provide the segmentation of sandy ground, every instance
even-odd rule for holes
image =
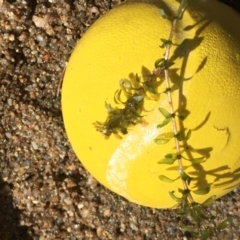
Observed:
[[[143,207],[133,204],[109,191],[95,181],[83,167],[74,154],[65,134],[61,112],[60,98],[57,94],[59,83],[62,77],[65,66],[78,40],[90,25],[101,15],[121,1],[99,0],[24,0],[8,1],[0,0],[0,131],[0,240],[56,239],[131,239],[166,239],[170,240],[179,239],[191,239],[189,235],[182,232],[178,226],[179,219],[172,210],[160,210]],[[217,206],[221,209],[222,218],[230,215],[233,219],[233,224],[229,229],[218,234],[214,239],[238,240],[240,235],[240,187],[226,196],[216,201],[213,207]],[[237,8],[239,5],[238,1],[227,1]]]

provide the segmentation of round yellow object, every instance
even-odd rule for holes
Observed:
[[[174,15],[180,4],[174,0],[157,1],[151,0],[138,0],[124,3],[104,15],[92,25],[78,43],[71,57],[65,74],[62,91],[62,107],[65,126],[71,144],[79,159],[89,172],[101,183],[114,192],[133,202],[146,206],[158,208],[165,208],[174,207],[177,203],[169,196],[169,191],[174,191],[179,198],[178,188],[183,188],[180,179],[172,183],[167,183],[159,179],[159,175],[164,175],[172,179],[178,178],[177,162],[171,165],[158,164],[159,160],[163,159],[166,154],[175,152],[173,139],[164,145],[158,145],[153,141],[159,134],[173,131],[170,124],[162,128],[156,128],[164,119],[157,107],[169,109],[166,94],[161,94],[158,102],[151,100],[147,101],[149,111],[144,118],[145,124],[138,124],[130,127],[129,132],[120,139],[113,135],[107,139],[95,129],[93,123],[97,121],[104,122],[107,116],[105,101],[116,107],[113,99],[115,91],[119,88],[119,79],[129,78],[130,74],[143,74],[154,69],[154,61],[164,56],[165,49],[160,48],[161,43],[160,38],[167,39],[169,35],[171,25],[170,21],[161,17],[160,9],[164,10],[166,14]],[[176,84],[184,80],[179,104],[179,89],[172,93],[175,111],[179,108],[189,111],[189,115],[183,123],[179,122],[177,127],[192,131],[191,139],[181,146],[182,154],[187,158],[205,156],[206,162],[192,165],[189,161],[183,161],[186,173],[194,178],[190,186],[193,190],[210,187],[210,192],[206,195],[193,195],[196,202],[202,202],[213,194],[219,197],[229,192],[240,183],[240,107],[240,32],[239,28],[240,18],[239,13],[216,1],[212,0],[207,2],[192,4],[184,14],[183,20],[179,21],[173,41],[175,45],[171,48],[171,60],[175,62],[170,71],[171,81]],[[163,81],[158,91],[164,90],[165,86]]]

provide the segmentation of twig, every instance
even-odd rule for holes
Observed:
[[[178,162],[178,170],[182,172],[183,171],[183,167],[179,141],[176,136],[177,136],[178,132],[177,126],[176,119],[174,115],[174,108],[171,93],[171,89],[169,77],[169,72],[168,68],[164,68],[164,76],[165,80],[167,97],[171,115],[172,113],[172,126],[174,135],[176,151]],[[178,10],[177,12],[177,16],[173,19],[170,34],[168,40],[168,44],[166,44],[166,51],[164,57],[164,61],[167,62],[169,61],[170,51],[172,44],[173,37],[175,32],[176,25],[178,20],[181,19],[184,12],[188,4],[187,0],[182,0]],[[188,190],[188,185],[186,181],[182,179],[184,190]],[[194,201],[191,194],[189,192],[188,197],[189,203],[193,203]]]

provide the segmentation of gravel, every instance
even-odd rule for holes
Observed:
[[[83,167],[72,150],[65,133],[61,114],[60,97],[57,92],[68,60],[78,40],[90,25],[101,15],[120,2],[120,0],[20,0],[0,0],[0,138],[0,240],[20,240],[37,239],[41,240],[80,239],[163,239],[172,240],[177,239],[191,239],[189,234],[184,234],[178,227],[179,219],[172,210],[161,210],[144,207],[131,203],[106,189],[96,181]],[[221,211],[221,218],[230,216],[234,219],[231,227],[211,239],[220,239],[235,240],[240,239],[240,187],[229,194],[216,201],[212,209],[217,206]]]

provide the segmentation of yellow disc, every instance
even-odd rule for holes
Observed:
[[[97,180],[108,188],[131,201],[142,205],[159,208],[173,207],[177,203],[169,196],[169,191],[174,191],[179,198],[178,188],[183,188],[180,179],[170,184],[160,180],[158,175],[163,175],[175,180],[178,176],[177,162],[172,165],[157,164],[159,160],[163,159],[166,154],[175,152],[174,138],[164,145],[155,144],[154,140],[159,134],[172,132],[171,123],[161,129],[156,127],[165,119],[159,111],[158,106],[169,110],[166,94],[161,94],[159,102],[147,100],[149,112],[144,112],[144,123],[129,127],[129,133],[120,139],[113,135],[107,139],[95,129],[93,123],[97,121],[104,122],[107,116],[105,102],[116,105],[113,100],[115,91],[119,88],[119,80],[127,78],[133,74],[141,76],[154,69],[154,61],[164,56],[165,50],[159,47],[161,43],[160,38],[167,39],[170,31],[170,21],[161,17],[160,8],[167,14],[172,16],[180,4],[176,0],[156,1],[152,0],[146,1],[138,1],[129,1],[108,12],[90,27],[77,45],[71,57],[65,74],[62,91],[62,107],[65,126],[71,144],[79,159],[86,168]],[[216,1],[209,1],[194,4],[185,12],[182,20],[178,23],[173,41],[175,45],[171,49],[171,59],[175,64],[171,67],[170,74],[171,82],[177,85],[184,79],[182,87],[172,93],[174,109],[187,110],[189,114],[185,121],[178,123],[178,129],[193,130],[189,141],[181,143],[182,155],[186,158],[196,158],[204,156],[206,160],[203,164],[192,164],[186,160],[182,161],[187,174],[193,178],[190,188],[194,190],[210,187],[210,192],[206,195],[192,195],[196,202],[202,202],[213,194],[219,197],[229,192],[240,183],[240,129],[239,125],[240,113],[240,30],[238,25],[240,18],[237,12]],[[165,90],[164,81],[159,88],[159,91]]]

